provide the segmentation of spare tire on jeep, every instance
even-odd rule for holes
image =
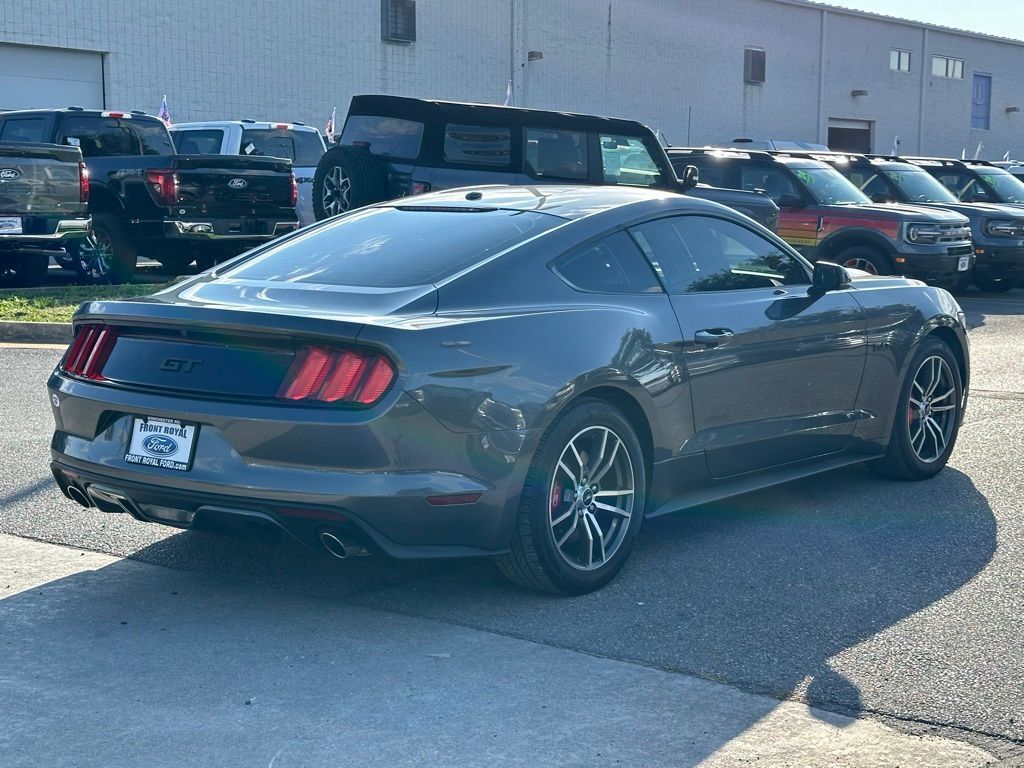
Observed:
[[[313,205],[315,218],[319,221],[372,203],[383,201],[389,197],[385,169],[366,148],[353,146],[335,146],[327,151],[318,163],[313,182]]]

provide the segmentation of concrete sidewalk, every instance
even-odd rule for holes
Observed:
[[[270,766],[578,766],[602,764],[632,766],[898,766],[963,768],[996,764],[995,758],[971,745],[945,739],[907,735],[874,721],[852,719],[690,677],[428,620],[408,617],[7,536],[0,536],[0,766]]]

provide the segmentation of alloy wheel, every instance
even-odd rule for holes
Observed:
[[[863,271],[875,275],[879,274],[877,268],[870,260],[858,257],[856,258],[851,258],[842,265],[847,268],[851,268]]]
[[[331,216],[346,212],[350,209],[351,205],[350,199],[351,181],[345,170],[340,166],[334,166],[328,175],[324,177],[324,183],[322,201],[324,210]]]
[[[84,277],[94,280],[103,279],[109,274],[114,257],[112,240],[104,230],[93,229],[87,238],[81,240],[78,246],[78,260],[80,269]]]
[[[635,505],[635,478],[632,463],[623,441],[612,429],[602,426],[591,426],[580,431],[569,440],[557,461],[549,491],[549,524],[556,550],[565,562],[573,568],[583,571],[593,571],[608,563],[623,543]]]
[[[909,397],[907,416],[911,447],[918,459],[924,463],[933,463],[943,455],[955,428],[957,411],[956,394],[956,385],[952,370],[945,359],[933,354],[922,362],[914,376]]]

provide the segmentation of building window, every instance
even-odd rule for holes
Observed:
[[[975,129],[990,130],[991,97],[992,78],[990,75],[975,73],[973,77],[972,110],[971,127]]]
[[[416,41],[416,0],[382,0],[381,20],[382,24],[382,40],[390,42],[411,43]]]
[[[746,48],[744,55],[744,82],[750,84],[761,84],[765,82],[766,76],[766,55],[764,49],[750,48]]]
[[[938,77],[953,79],[962,80],[964,76],[964,60],[940,56],[933,56],[932,75]]]
[[[911,52],[906,50],[898,49],[891,49],[890,56],[890,70],[909,73],[911,70]]]

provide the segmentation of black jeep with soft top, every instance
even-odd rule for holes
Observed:
[[[540,185],[549,184],[622,185],[669,190],[722,203],[775,230],[779,209],[768,196],[758,193],[715,188],[699,183],[695,167],[679,179],[655,134],[640,122],[581,114],[377,95],[353,96],[341,136],[321,159],[314,178],[313,199],[315,216],[319,220],[369,204],[410,195],[471,185],[492,184]]]

